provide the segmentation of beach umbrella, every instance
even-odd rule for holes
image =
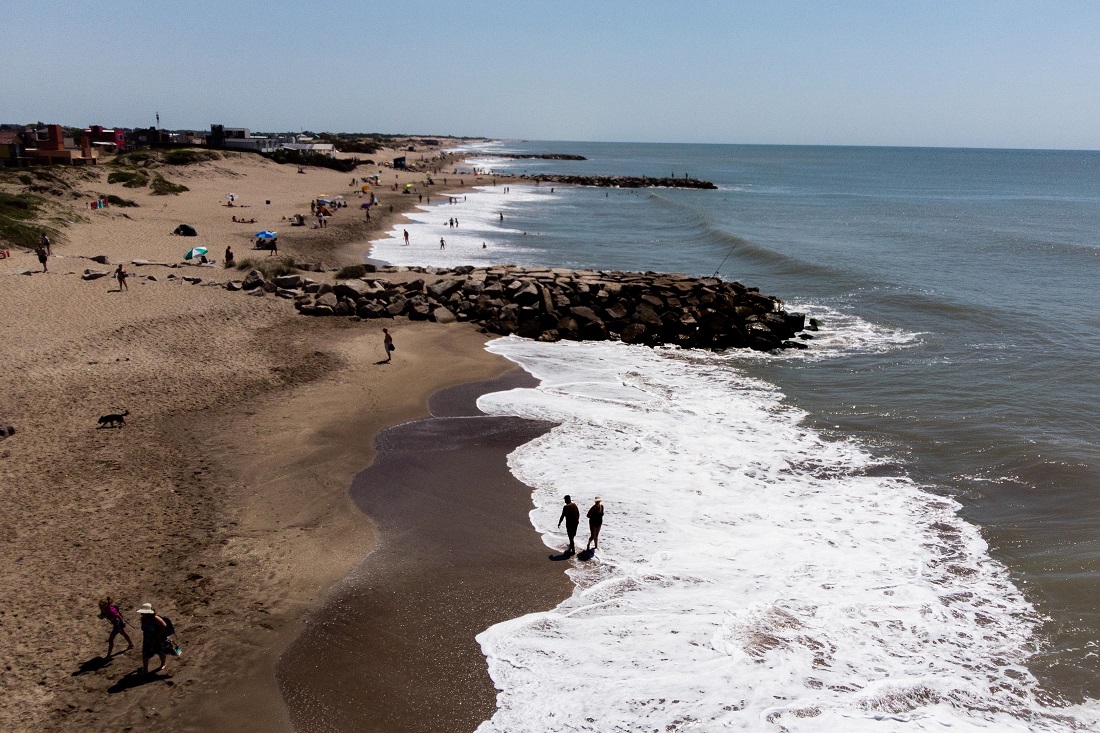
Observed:
[[[232,201],[236,200],[237,196],[237,194],[233,193],[228,193],[227,195],[226,193],[226,198],[231,201]]]
[[[335,201],[340,201],[345,200],[345,197],[341,195],[338,195],[333,197],[334,202]]]
[[[319,198],[316,200],[320,203],[332,203],[331,199],[325,198]]]
[[[361,191],[365,192],[369,192],[371,190],[371,186],[369,185],[364,185],[361,187]]]
[[[276,232],[267,230],[256,233],[256,238],[261,239],[273,239],[277,238]]]
[[[184,256],[184,260],[188,260],[199,257],[206,254],[208,250],[206,247],[196,247],[187,251]]]

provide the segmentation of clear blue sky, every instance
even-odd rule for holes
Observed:
[[[1100,1],[953,0],[797,2],[554,0],[416,2],[129,2],[86,4],[0,0],[5,29],[0,49],[0,121],[148,126],[159,110],[163,127],[205,129],[215,122],[261,130],[369,131],[571,140],[1006,147],[1100,149]]]

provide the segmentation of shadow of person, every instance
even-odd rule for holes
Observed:
[[[567,560],[575,554],[567,550],[566,552],[556,555],[550,555],[549,558],[552,561],[562,561]]]
[[[110,665],[112,661],[111,657],[97,656],[84,661],[78,669],[71,674],[75,677],[97,671]]]
[[[382,360],[375,362],[375,365],[384,365],[390,363],[390,360]]]
[[[144,673],[139,669],[135,669],[122,677],[113,685],[107,689],[107,693],[114,694],[145,685],[157,681],[170,680],[171,675],[164,673]]]
[[[578,560],[583,561],[591,560],[595,555],[596,549],[587,549],[580,552],[576,556]]]

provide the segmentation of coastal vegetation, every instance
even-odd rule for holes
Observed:
[[[149,184],[149,174],[142,170],[115,170],[108,173],[107,182],[110,184],[121,183],[124,187],[131,188],[142,188]]]
[[[211,150],[188,149],[176,149],[167,151],[163,156],[163,162],[168,165],[173,165],[180,166],[221,159],[221,155],[218,152]]]
[[[45,199],[39,196],[25,193],[15,194],[0,192],[0,240],[16,245],[29,246],[38,241],[41,231],[45,230],[52,238],[57,233],[54,228],[44,225],[39,220],[44,212]]]
[[[368,272],[368,268],[363,264],[355,264],[342,267],[335,274],[335,279],[342,280],[361,278],[365,276]]]
[[[152,195],[163,195],[178,194],[189,190],[187,186],[171,182],[159,173],[155,173],[150,187]]]
[[[293,258],[285,256],[277,256],[279,257],[247,258],[238,261],[236,265],[237,270],[247,271],[256,270],[260,272],[266,280],[295,273],[299,270]]]
[[[360,161],[356,159],[342,159],[319,153],[310,153],[297,150],[285,149],[280,149],[270,153],[262,154],[267,158],[279,164],[288,164],[323,167],[345,172],[350,172],[358,166]]]

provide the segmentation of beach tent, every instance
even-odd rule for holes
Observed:
[[[197,232],[193,226],[185,224],[181,224],[171,233],[181,236],[197,236]]]
[[[235,201],[237,197],[237,194],[233,193],[228,193],[227,195],[226,193],[226,198],[230,201]]]
[[[257,239],[267,239],[269,240],[277,238],[277,233],[269,230],[259,232],[255,235]]]
[[[190,260],[205,255],[208,251],[206,247],[196,247],[189,250],[184,256],[184,260]]]
[[[332,203],[331,199],[325,198],[318,198],[317,201],[319,203]]]

